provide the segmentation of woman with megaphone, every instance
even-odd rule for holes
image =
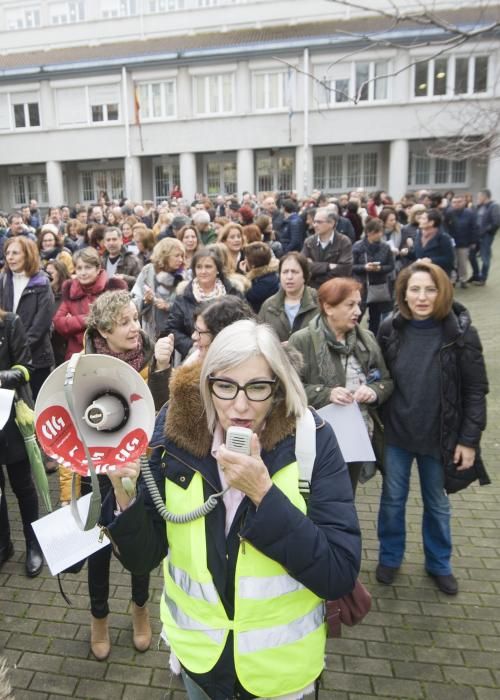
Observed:
[[[114,357],[124,361],[138,372],[147,380],[157,406],[165,402],[168,395],[168,377],[170,369],[170,359],[174,345],[172,336],[162,338],[154,345],[141,328],[136,307],[127,291],[104,292],[92,305],[87,320],[87,329],[84,341],[84,354],[100,354]],[[108,627],[109,607],[109,588],[111,549],[106,547],[88,557],[88,581],[91,609],[91,651],[98,660],[104,660],[109,655],[111,646]],[[149,596],[149,572],[131,576],[132,598],[133,642],[137,651],[146,651],[150,646],[152,635],[146,603]],[[110,482],[106,476],[100,474],[99,481],[102,500],[110,490]],[[82,479],[82,495],[91,491],[90,478],[86,477]]]
[[[307,398],[296,370],[271,327],[243,319],[223,329],[212,341],[201,365],[191,365],[192,378],[179,381],[176,369],[170,385],[170,402],[157,416],[150,467],[161,493],[158,508],[166,523],[153,506],[149,494],[140,487],[137,494],[126,493],[120,476],[136,480],[141,469],[136,462],[109,474],[114,493],[104,505],[101,519],[124,566],[137,575],[151,570],[164,559],[165,586],[160,605],[162,635],[171,648],[170,668],[182,676],[189,700],[229,698],[300,698],[314,691],[324,667],[326,635],[324,600],[339,598],[353,590],[360,566],[361,540],[349,476],[332,428],[307,408]],[[299,484],[305,475],[308,487],[307,503]]]

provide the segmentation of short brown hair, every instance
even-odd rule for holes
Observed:
[[[412,314],[406,301],[406,294],[408,285],[412,275],[418,272],[424,272],[430,275],[438,291],[433,310],[432,317],[436,320],[443,320],[451,311],[453,300],[453,286],[447,274],[442,268],[435,264],[422,261],[417,261],[400,271],[396,281],[395,299],[397,306],[401,314],[405,319],[409,320],[413,318]]]
[[[249,224],[243,227],[243,232],[244,238],[248,244],[261,241],[263,237],[261,229],[255,224]]]
[[[324,313],[325,305],[336,306],[341,303],[351,294],[362,289],[362,284],[351,278],[335,278],[325,282],[319,287],[318,294],[318,302],[321,313]]]
[[[264,242],[257,241],[245,246],[244,250],[245,258],[250,269],[253,268],[268,266],[271,259],[271,249]]]
[[[98,252],[95,248],[89,246],[85,248],[77,250],[73,255],[73,263],[76,267],[77,262],[80,260],[84,263],[95,267],[99,270],[101,267],[101,259]]]
[[[40,257],[37,245],[34,241],[25,236],[21,235],[7,238],[4,245],[4,257],[5,257],[10,246],[16,242],[20,245],[25,258],[24,263],[24,273],[30,278],[40,271]]]
[[[300,253],[296,251],[291,251],[286,253],[280,258],[279,265],[279,275],[281,275],[282,268],[285,262],[291,259],[295,260],[302,270],[303,273],[304,283],[306,286],[308,284],[310,277],[310,270],[308,262],[306,257]]]

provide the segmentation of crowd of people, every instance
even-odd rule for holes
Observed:
[[[452,570],[451,516],[448,495],[475,481],[489,482],[479,449],[486,422],[487,379],[481,345],[466,307],[454,298],[454,287],[485,286],[492,260],[492,244],[500,222],[500,208],[487,189],[479,193],[475,204],[463,194],[419,191],[394,202],[386,192],[353,192],[330,198],[319,191],[299,201],[295,193],[208,197],[202,194],[187,203],[178,187],[168,202],[111,201],[104,191],[94,206],[53,206],[43,216],[36,201],[0,219],[0,385],[35,399],[49,373],[76,352],[110,355],[126,361],[148,382],[158,411],[150,463],[168,510],[178,514],[198,509],[211,496],[221,496],[220,506],[191,523],[163,523],[133,463],[120,472],[138,485],[132,497],[116,474],[99,476],[103,519],[118,557],[131,572],[133,639],[137,651],[149,649],[152,635],[147,607],[150,571],[168,555],[160,617],[171,648],[171,669],[182,674],[190,699],[229,697],[300,697],[310,692],[322,670],[325,636],[321,601],[341,597],[353,589],[360,567],[360,533],[354,502],[357,486],[375,474],[374,463],[344,462],[333,431],[310,408],[358,403],[383,479],[378,521],[379,553],[376,577],[381,584],[392,585],[403,562],[405,547],[405,509],[413,460],[417,462],[423,503],[422,535],[426,571],[443,594],[456,595],[459,587]],[[26,575],[37,576],[44,560],[30,524],[38,518],[37,495],[13,409],[0,435],[4,465],[21,513],[26,544]],[[109,630],[110,547],[87,558],[92,654],[101,661],[112,651]],[[297,463],[301,464],[306,428],[316,434],[308,503],[298,490]],[[225,448],[225,433],[230,426],[249,427],[253,434],[249,456]],[[13,556],[6,497],[0,497],[0,566]],[[46,471],[59,471],[61,505],[70,502],[69,471],[45,457]],[[0,466],[0,490],[5,491],[4,466]],[[91,485],[84,477],[78,487],[87,493]],[[275,670],[288,667],[287,678]],[[359,324],[367,313],[367,328]]]

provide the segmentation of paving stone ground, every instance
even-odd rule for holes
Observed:
[[[357,499],[364,540],[362,578],[373,594],[373,610],[362,625],[346,630],[342,639],[329,641],[321,700],[425,700],[500,700],[500,444],[500,240],[496,241],[492,278],[485,287],[457,291],[457,297],[467,305],[480,332],[487,361],[490,384],[488,427],[483,440],[483,452],[493,484],[485,487],[474,486],[452,497],[454,553],[453,566],[460,583],[460,594],[453,598],[440,594],[424,572],[420,531],[421,505],[417,480],[413,480],[408,506],[408,541],[406,559],[394,587],[379,586],[373,576],[377,558],[376,521],[381,483],[378,477],[359,489]],[[112,652],[107,662],[95,662],[89,650],[89,621],[86,570],[77,575],[64,575],[64,587],[73,602],[69,608],[59,594],[57,582],[45,568],[40,577],[30,580],[23,574],[24,550],[18,513],[12,494],[8,491],[16,555],[0,570],[0,649],[11,667],[11,680],[17,700],[53,700],[66,697],[114,700],[185,700],[181,685],[168,671],[168,653],[156,647],[141,655],[132,648],[129,577],[114,558],[111,579],[111,614]],[[156,641],[159,633],[158,606],[162,583],[159,569],[151,577],[152,604],[151,609]],[[53,503],[57,502],[57,476],[50,476]]]

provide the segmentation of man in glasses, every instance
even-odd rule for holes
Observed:
[[[336,231],[338,218],[337,214],[327,208],[321,208],[316,211],[314,219],[314,234],[305,240],[302,253],[308,260],[311,268],[311,276],[309,285],[317,289],[326,281],[334,277],[350,277],[352,272],[352,243],[347,236]]]

